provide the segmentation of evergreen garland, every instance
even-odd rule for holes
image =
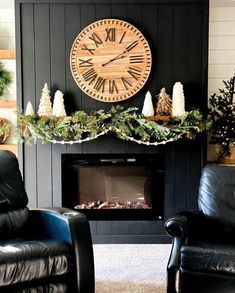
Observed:
[[[211,122],[211,138],[210,142],[213,144],[219,144],[221,147],[221,151],[220,156],[224,157],[231,155],[231,146],[235,144],[235,74],[231,79],[227,81],[223,81],[225,89],[219,89],[219,94],[213,94],[209,100],[210,104],[209,111],[209,118]]]
[[[89,115],[83,111],[77,111],[72,116],[66,117],[40,117],[36,114],[28,116],[29,115],[19,114],[17,120],[17,137],[20,142],[32,143],[39,137],[43,143],[48,141],[53,142],[62,141],[71,143],[94,139],[103,134],[110,132],[114,132],[120,139],[129,140],[134,139],[141,143],[147,142],[152,143],[173,141],[183,137],[192,138],[198,133],[206,130],[207,124],[198,110],[189,111],[183,118],[178,118],[165,122],[157,122],[149,120],[137,111],[137,108],[132,108],[124,109],[120,106],[115,106],[108,111],[100,110],[91,112]]]

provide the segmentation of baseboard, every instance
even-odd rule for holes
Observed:
[[[92,235],[92,238],[93,244],[167,244],[171,243],[171,239],[169,236],[165,235]]]

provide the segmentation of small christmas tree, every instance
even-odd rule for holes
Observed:
[[[143,105],[142,114],[146,117],[153,116],[154,114],[154,110],[153,106],[151,93],[148,91],[145,96],[144,104]]]
[[[235,74],[231,79],[227,81],[223,81],[225,89],[219,89],[219,94],[213,94],[209,100],[210,104],[209,111],[209,118],[211,121],[211,143],[219,144],[221,147],[221,151],[220,156],[222,157],[231,156],[231,146],[235,144]]]
[[[41,117],[44,116],[51,116],[52,114],[52,106],[50,92],[47,83],[45,83],[43,88],[42,91],[39,107],[37,114]]]
[[[156,110],[156,115],[163,116],[171,116],[172,114],[172,107],[171,100],[170,96],[166,93],[166,89],[164,88],[162,88],[158,96],[156,97],[158,98]]]
[[[26,106],[25,115],[25,116],[29,116],[34,115],[34,110],[31,102],[29,101]]]
[[[185,100],[183,86],[181,82],[176,82],[174,85],[173,89],[172,100],[172,116],[182,116],[186,114],[185,109]]]
[[[52,115],[58,117],[62,117],[67,116],[66,113],[64,104],[63,93],[61,91],[57,90],[54,97],[53,110]]]

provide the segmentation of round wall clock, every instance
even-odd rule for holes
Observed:
[[[81,31],[76,38],[72,46],[70,56],[70,66],[73,77],[79,87],[89,96],[97,100],[105,102],[116,102],[125,100],[136,94],[145,84],[149,76],[152,64],[151,51],[148,42],[140,31],[135,27],[129,23],[118,19],[102,19],[91,24]]]

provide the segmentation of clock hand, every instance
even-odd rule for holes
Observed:
[[[106,62],[107,63],[102,64],[103,67],[112,62],[119,59],[126,57],[127,56],[123,56],[124,53],[127,53],[125,51],[121,53],[115,57]]]
[[[122,56],[126,53],[130,51],[135,47],[138,45],[138,41],[134,41],[132,42],[128,45],[124,51],[115,57],[106,62],[107,63],[102,64],[103,67],[110,63],[111,62],[112,62],[119,59],[123,58],[126,56]]]

